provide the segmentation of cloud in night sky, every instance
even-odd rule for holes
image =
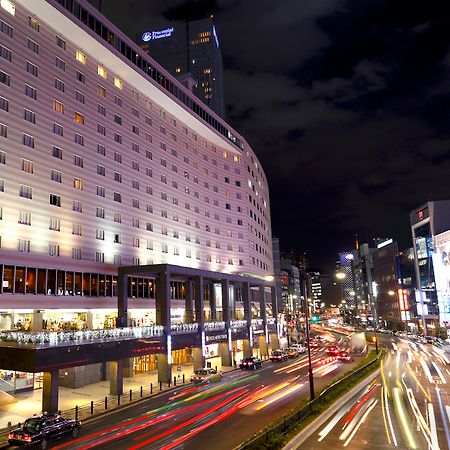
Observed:
[[[103,11],[112,21],[132,37],[163,20],[201,18],[214,14],[224,60],[227,121],[246,138],[259,157],[268,177],[271,196],[273,235],[280,237],[281,248],[307,252],[313,265],[326,268],[331,266],[338,251],[351,248],[356,232],[362,242],[377,236],[388,236],[397,239],[402,247],[411,246],[408,212],[427,200],[450,198],[450,3],[432,0],[425,3],[414,0],[287,0],[276,2],[269,0],[218,0],[208,1],[156,0],[152,1],[126,0],[126,10],[122,0],[103,0]]]

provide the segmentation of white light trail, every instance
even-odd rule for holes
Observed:
[[[446,414],[444,408],[443,402],[442,401],[440,389],[439,389],[437,385],[435,388],[439,404],[439,407],[441,415],[443,422],[445,434],[447,442],[448,448],[450,448],[450,437],[448,425],[446,419]]]
[[[428,403],[428,412],[430,425],[431,433],[431,437],[433,448],[433,449],[438,450],[439,448],[436,423],[435,418],[433,405],[432,403]]]
[[[342,409],[338,411],[334,418],[329,422],[327,426],[325,426],[319,434],[318,442],[321,442],[329,433],[335,426],[343,416],[343,415],[347,413],[349,409],[349,407]]]
[[[386,388],[385,387],[383,391],[384,395],[384,403],[390,431],[392,436],[393,442],[395,447],[397,447],[397,441],[393,427],[392,422],[392,418],[391,420],[389,405],[388,401]]]
[[[349,444],[356,433],[359,429],[361,425],[365,422],[365,420],[369,414],[371,412],[378,402],[378,400],[374,399],[367,409],[363,416],[362,416],[360,420],[354,428],[352,432],[346,441],[343,445],[345,447]]]

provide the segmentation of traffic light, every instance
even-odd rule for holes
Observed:
[[[311,320],[313,323],[317,323],[319,321],[319,317],[316,315],[312,315]]]

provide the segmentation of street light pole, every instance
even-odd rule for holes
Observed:
[[[309,375],[310,397],[310,401],[313,401],[315,397],[314,388],[314,382],[312,364],[311,357],[310,336],[309,309],[307,300],[306,279],[304,283],[305,316],[306,324],[306,336],[308,356],[308,369]]]

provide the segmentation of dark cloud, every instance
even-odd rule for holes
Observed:
[[[281,238],[281,248],[306,250],[316,266],[330,267],[337,251],[351,247],[356,232],[362,242],[376,236],[392,236],[400,241],[400,246],[411,245],[408,218],[409,210],[430,199],[450,198],[450,4],[441,0],[430,0],[425,3],[414,0],[294,0],[274,1],[214,0],[187,1],[179,0],[127,1],[126,12],[120,0],[104,0],[104,12],[131,37],[164,19],[200,18],[214,14],[224,59],[227,119],[250,143],[260,158],[269,180],[271,193],[273,233]]]

